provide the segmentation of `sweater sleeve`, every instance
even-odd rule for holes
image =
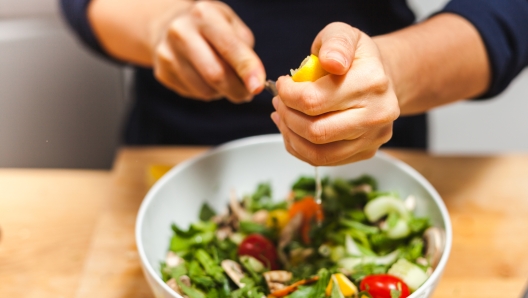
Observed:
[[[480,98],[489,98],[497,95],[507,88],[510,83],[528,64],[528,0],[452,0],[446,5],[442,11],[457,14],[465,18],[473,24],[479,32],[486,47],[488,58],[490,62],[492,74],[491,82],[489,88]]]
[[[121,62],[109,56],[102,47],[95,35],[88,20],[87,9],[91,0],[60,0],[60,4],[63,15],[67,22],[83,43],[98,54],[111,61],[121,63]]]

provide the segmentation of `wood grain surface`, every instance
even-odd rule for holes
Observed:
[[[153,297],[141,271],[134,240],[134,227],[136,214],[142,199],[148,190],[146,175],[148,167],[153,164],[176,164],[205,150],[205,148],[125,148],[120,151],[112,172],[57,170],[24,170],[0,169],[0,224],[3,234],[0,244],[0,297],[87,297],[118,298]],[[528,281],[528,154],[474,157],[466,156],[433,156],[416,151],[387,150],[386,152],[406,162],[425,176],[438,191],[446,203],[453,225],[454,238],[451,255],[442,279],[433,297],[438,298],[465,297],[520,297]]]

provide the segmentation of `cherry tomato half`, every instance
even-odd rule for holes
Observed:
[[[246,237],[241,243],[238,248],[238,255],[241,256],[245,255],[253,257],[263,263],[264,266],[268,266],[273,270],[279,269],[277,258],[278,258],[276,249],[272,242],[265,237],[259,234],[251,234]]]
[[[400,290],[401,292],[400,298],[405,298],[409,296],[410,292],[408,287],[402,280],[397,277],[391,275],[385,274],[379,274],[377,275],[371,275],[367,276],[361,281],[360,286],[360,291],[366,291],[374,298],[391,298],[391,290]]]

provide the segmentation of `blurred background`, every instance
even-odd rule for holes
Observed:
[[[0,0],[0,167],[110,168],[116,149],[119,145],[121,126],[130,100],[130,71],[102,60],[86,50],[74,37],[63,21],[56,0]],[[430,113],[430,150],[436,154],[481,154],[528,151],[528,126],[525,114],[528,110],[528,70],[525,70],[502,95],[492,100],[477,102],[463,102],[440,108]],[[408,0],[420,20],[444,5],[447,0]]]

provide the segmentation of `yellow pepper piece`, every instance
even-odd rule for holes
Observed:
[[[355,296],[358,292],[357,288],[344,274],[340,273],[335,273],[337,274],[333,274],[327,287],[325,291],[326,296],[331,296],[333,282],[331,281],[335,280],[338,285],[341,292],[345,297]]]
[[[286,225],[289,221],[289,214],[287,210],[274,210],[269,213],[266,223],[267,228],[276,228],[280,230],[282,230]]]

